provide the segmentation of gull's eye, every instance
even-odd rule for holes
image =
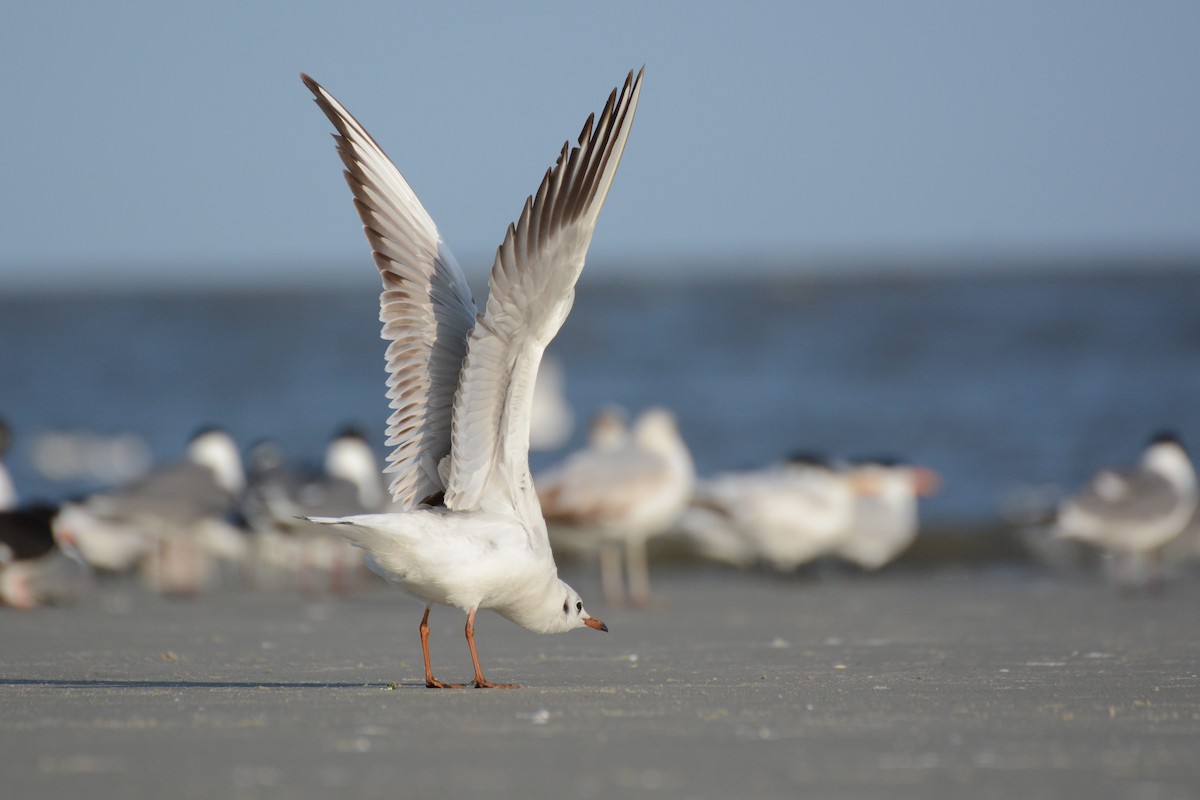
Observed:
[[[576,607],[577,611],[582,611],[583,606],[581,601],[576,602]]]

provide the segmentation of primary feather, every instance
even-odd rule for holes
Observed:
[[[471,334],[454,407],[451,467],[445,493],[446,506],[455,510],[515,511],[527,526],[542,518],[528,465],[529,433],[535,380],[544,349],[558,332],[573,303],[574,287],[582,268],[597,218],[622,155],[640,91],[641,77],[630,72],[620,93],[612,91],[595,127],[590,116],[572,149],[565,142],[555,166],[547,171],[535,195],[527,199],[517,224],[510,225],[492,266],[486,309]]]
[[[387,423],[387,445],[393,447],[386,471],[396,474],[389,489],[396,504],[408,509],[445,489],[437,468],[450,451],[454,397],[476,310],[467,282],[454,257],[411,187],[370,135],[341,104],[307,75],[301,76],[318,104],[337,129],[337,149],[345,166],[345,175],[384,284],[379,305],[383,339],[387,340],[387,393],[392,411]]]

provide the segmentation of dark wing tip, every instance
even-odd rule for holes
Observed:
[[[577,139],[578,143],[581,145],[585,144],[590,139],[595,119],[595,112],[589,114],[585,122]]]
[[[625,81],[622,93],[624,95],[629,93],[632,87],[640,86],[645,72],[645,63],[641,68],[636,71],[636,76],[634,70],[630,70]]]

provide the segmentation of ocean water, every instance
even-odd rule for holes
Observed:
[[[1002,513],[1014,497],[1033,487],[1075,488],[1099,466],[1133,461],[1149,436],[1167,428],[1200,449],[1200,271],[1140,272],[1132,267],[1123,273],[831,280],[825,279],[582,281],[573,312],[551,350],[562,362],[577,423],[570,447],[582,442],[588,415],[614,402],[635,411],[655,404],[674,409],[701,474],[758,466],[800,450],[837,457],[892,456],[933,467],[943,476],[942,492],[925,505],[927,519],[984,522]],[[382,445],[385,407],[382,342],[378,337],[375,283],[351,289],[301,292],[205,292],[0,296],[0,412],[16,437],[7,461],[22,497],[56,499],[92,488],[79,482],[53,482],[33,469],[32,444],[46,431],[68,429],[144,436],[156,461],[179,459],[190,434],[207,423],[226,427],[243,446],[271,437],[298,461],[318,463],[328,436],[352,423]],[[560,452],[533,454],[535,470],[562,457]]]

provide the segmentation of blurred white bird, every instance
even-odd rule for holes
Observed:
[[[57,540],[75,546],[88,563],[102,570],[123,571],[138,565],[144,583],[156,591],[169,594],[192,594],[212,587],[221,578],[219,568],[223,562],[241,567],[249,550],[244,535],[229,520],[245,481],[238,449],[226,432],[208,428],[195,435],[188,445],[186,460],[155,469],[133,483],[115,491],[91,495],[82,502],[65,504],[54,523]]]
[[[935,494],[940,481],[933,470],[899,462],[881,461],[863,461],[848,466],[843,469],[853,476],[854,502],[849,536],[832,551],[836,556],[849,561],[866,570],[877,570],[893,560],[912,544],[918,532],[918,498]]]
[[[565,394],[565,373],[560,360],[548,354],[543,357],[534,386],[533,401],[531,416],[530,449],[547,451],[556,449],[564,445],[570,437],[574,426],[574,414]]]
[[[13,482],[5,465],[5,458],[11,447],[12,438],[10,429],[3,419],[0,419],[0,511],[13,509],[17,506],[18,498]]]
[[[763,469],[721,474],[699,483],[691,505],[679,526],[684,534],[703,557],[743,567],[763,559],[778,571],[789,571],[836,549],[850,539],[855,503],[853,478],[816,459],[799,458]]]
[[[301,76],[336,129],[338,150],[384,284],[380,313],[387,352],[392,413],[388,425],[390,471],[397,474],[390,491],[403,512],[317,519],[367,551],[376,569],[427,603],[420,627],[427,687],[449,686],[433,677],[428,648],[430,602],[456,606],[467,612],[466,635],[478,688],[497,686],[484,677],[474,644],[474,621],[479,608],[490,608],[534,632],[553,633],[584,627],[607,630],[603,623],[586,613],[577,593],[558,578],[528,464],[533,393],[542,354],[567,317],[595,224],[620,160],[633,119],[642,80],[631,72],[620,92],[614,90],[597,122],[590,116],[574,149],[565,144],[555,166],[547,171],[535,196],[527,200],[518,222],[509,228],[492,267],[486,308],[478,317],[464,276],[417,196],[369,134],[333,97],[307,76]]]
[[[250,450],[251,472],[241,509],[253,533],[253,569],[256,586],[295,589],[307,594],[344,593],[360,586],[366,577],[361,551],[323,525],[310,522],[308,516],[344,516],[384,511],[387,500],[381,470],[372,449],[358,431],[346,430],[335,436],[327,446],[323,473],[312,474],[289,468],[279,447],[273,442],[261,442]]]
[[[1193,465],[1183,445],[1172,434],[1154,438],[1145,450],[1137,467],[1124,470],[1105,469],[1098,473],[1084,490],[1063,502],[1058,510],[1056,528],[1058,535],[1089,543],[1111,553],[1115,560],[1115,575],[1121,586],[1130,587],[1160,581],[1160,551],[1185,530],[1197,506],[1197,481]]]
[[[32,609],[43,605],[76,602],[93,587],[93,577],[90,569],[71,548],[57,546],[50,527],[57,509],[44,505],[35,505],[21,509],[0,511],[0,603],[20,609]]]
[[[613,606],[625,601],[621,578],[621,552],[624,548],[630,600],[641,606],[650,602],[650,588],[646,549],[648,539],[669,531],[686,508],[696,477],[690,452],[680,435],[672,413],[656,407],[645,411],[626,432],[622,415],[611,410],[601,412],[592,425],[589,445],[537,477],[538,493],[554,546],[578,554],[598,554],[604,599]]]

